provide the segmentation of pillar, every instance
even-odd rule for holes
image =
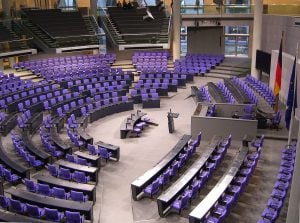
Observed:
[[[90,0],[90,15],[93,15],[95,18],[97,22],[97,0]],[[104,1],[102,0],[101,0],[99,1]]]
[[[9,57],[8,60],[9,60],[9,64],[10,68],[13,68],[13,66],[15,62],[15,57]]]
[[[173,0],[173,13],[172,17],[173,21],[173,39],[172,43],[173,51],[173,60],[180,59],[180,51],[181,47],[180,42],[181,22],[181,12],[180,14],[181,6],[181,1],[177,0]]]
[[[2,8],[4,12],[6,17],[10,17],[10,11],[9,0],[2,0]]]
[[[259,71],[255,68],[256,60],[256,51],[257,49],[261,49],[262,30],[262,26],[263,6],[263,0],[257,0],[255,1],[254,14],[253,30],[252,47],[252,56],[251,71],[251,75],[256,78],[259,79],[260,79],[260,75]]]
[[[3,71],[4,69],[4,63],[3,58],[0,58],[0,71]]]
[[[296,223],[300,222],[299,216],[300,194],[299,186],[300,184],[300,130],[299,128],[297,141],[296,155],[294,167],[293,177],[292,177],[290,194],[288,206],[288,211],[287,216],[286,223]],[[300,121],[299,123],[299,127],[300,127]]]

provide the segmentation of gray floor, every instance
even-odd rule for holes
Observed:
[[[109,162],[104,164],[99,174],[99,182],[97,188],[97,201],[94,207],[94,222],[109,223],[131,223],[144,222],[153,223],[158,222],[162,223],[173,222],[188,222],[187,218],[189,213],[205,196],[220,178],[230,164],[231,159],[237,150],[240,142],[234,142],[228,151],[223,162],[213,175],[213,178],[209,180],[206,187],[201,192],[198,198],[192,202],[191,206],[180,215],[175,214],[171,214],[164,218],[158,217],[157,207],[155,199],[145,198],[139,201],[133,201],[131,197],[130,184],[134,180],[156,164],[164,157],[183,134],[190,134],[191,116],[195,108],[195,104],[192,98],[187,98],[190,94],[190,85],[200,86],[210,81],[215,82],[221,79],[210,77],[196,77],[193,84],[187,84],[186,88],[179,89],[177,93],[171,98],[161,98],[161,109],[142,109],[154,121],[160,124],[157,126],[151,126],[145,130],[139,138],[120,139],[120,134],[119,129],[122,122],[131,112],[125,112],[109,116],[101,119],[89,125],[86,131],[93,137],[95,142],[99,140],[105,141],[120,146],[121,150],[121,158],[119,162]],[[276,178],[281,156],[281,149],[286,143],[286,141],[271,140],[266,140],[258,165],[245,191],[240,198],[238,203],[232,209],[231,214],[227,217],[226,222],[231,223],[235,222],[248,223],[252,223],[257,222],[264,208],[269,197]],[[167,112],[171,109],[175,112],[179,112],[179,118],[175,119],[175,134],[168,134],[167,118]],[[286,208],[287,204],[283,207],[280,218],[277,222],[285,222]],[[195,156],[200,156],[202,150],[208,142],[202,141]],[[262,132],[278,135],[285,130],[273,131]],[[8,137],[5,137],[4,142],[8,144]],[[141,109],[140,105],[134,109]],[[191,165],[192,159],[188,165]]]

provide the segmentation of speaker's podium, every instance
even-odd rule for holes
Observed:
[[[180,113],[173,113],[170,108],[170,113],[169,111],[167,116],[168,118],[168,123],[169,133],[173,133],[175,129],[174,124],[174,118],[178,118],[179,114]]]

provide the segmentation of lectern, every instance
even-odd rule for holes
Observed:
[[[175,129],[174,126],[174,118],[178,118],[179,114],[180,113],[173,113],[170,108],[170,113],[169,111],[167,116],[168,118],[168,123],[169,133],[173,133]]]

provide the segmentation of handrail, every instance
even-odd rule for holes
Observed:
[[[95,18],[93,14],[91,17],[92,19],[95,23],[96,25],[97,23],[97,28],[99,29],[95,30],[95,34],[100,34],[101,36],[101,33],[98,23]]]
[[[14,42],[18,42],[32,40],[33,38],[32,37],[30,38],[15,40],[5,41],[1,41],[0,44]]]
[[[115,40],[109,31],[109,29],[106,24],[106,22],[101,19],[103,25],[107,31],[108,35],[109,35],[111,40],[113,41],[114,45],[118,45],[117,44]],[[103,8],[99,7],[97,10],[98,12],[98,9],[102,10],[104,14],[103,15],[105,18],[105,20],[110,22],[111,24],[110,20],[107,15],[105,10]],[[100,16],[101,18],[101,13]]]

